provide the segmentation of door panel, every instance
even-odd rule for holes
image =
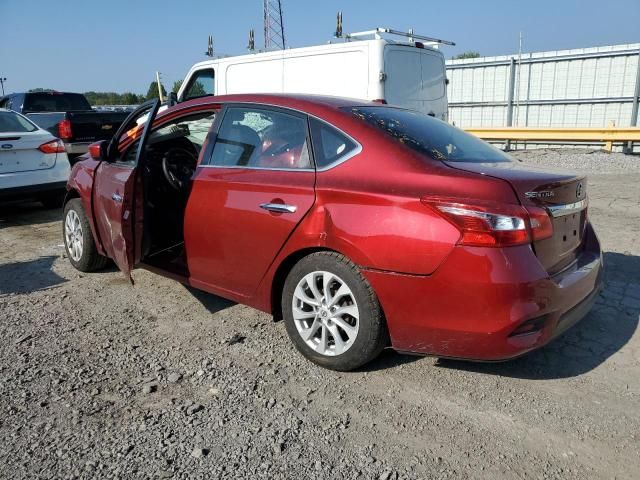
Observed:
[[[230,292],[240,296],[251,296],[275,257],[297,225],[314,203],[315,172],[306,170],[283,170],[201,167],[197,170],[188,202],[185,217],[185,243],[191,280],[196,286],[207,287]],[[281,204],[296,208],[293,212],[279,212],[266,209],[260,206],[267,203]]]
[[[127,239],[132,237],[133,226],[132,222],[133,194],[136,169],[131,165],[115,163],[102,162],[96,170],[93,190],[94,196],[94,207],[96,227],[106,253],[120,268],[126,274],[133,262],[133,250],[127,248]]]
[[[109,144],[106,155],[94,173],[93,198],[93,210],[96,222],[96,227],[105,251],[131,282],[131,271],[135,263],[139,260],[143,219],[142,199],[143,191],[137,174],[144,161],[144,152],[151,130],[151,126],[159,107],[160,102],[156,100],[145,103],[131,113],[123,123]],[[136,120],[146,114],[145,124],[138,142],[125,151],[120,152],[118,143],[123,134],[137,125]]]

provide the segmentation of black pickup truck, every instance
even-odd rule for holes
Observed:
[[[115,133],[122,122],[128,116],[128,112],[94,111],[84,95],[77,93],[48,91],[44,92],[12,93],[0,98],[0,107],[16,111],[25,115],[38,125],[63,141],[70,159],[87,152],[89,145],[97,141],[108,139]]]

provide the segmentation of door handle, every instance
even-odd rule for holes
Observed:
[[[120,195],[116,193],[113,193],[111,198],[116,202],[121,203],[123,199],[124,198]]]
[[[295,213],[297,209],[297,206],[277,203],[260,203],[260,208],[270,211],[280,213]]]

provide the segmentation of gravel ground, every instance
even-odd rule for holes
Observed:
[[[619,173],[640,172],[640,155],[625,155],[621,153],[608,153],[602,150],[584,149],[533,149],[509,152],[512,156],[524,162],[550,167],[556,166],[567,169],[584,172],[588,174]]]
[[[598,153],[536,151],[515,154],[522,161],[580,169],[590,174],[591,215],[606,251],[606,287],[593,312],[580,324],[546,348],[515,361],[498,364],[477,364],[407,356],[388,351],[364,370],[347,374],[323,370],[302,359],[288,341],[283,324],[264,314],[143,271],[133,272],[136,283],[132,288],[115,269],[88,275],[75,272],[63,256],[59,213],[31,204],[0,205],[0,402],[0,478],[343,478],[382,479],[447,478],[640,478],[640,335],[637,331],[640,309],[640,158]]]

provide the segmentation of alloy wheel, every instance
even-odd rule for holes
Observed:
[[[78,262],[82,256],[83,248],[83,237],[82,226],[78,215],[75,210],[70,209],[67,213],[65,220],[65,240],[68,253],[75,262]]]
[[[334,356],[344,353],[352,346],[357,336],[359,328],[359,312],[354,293],[344,281],[335,274],[325,271],[314,271],[304,276],[298,283],[294,291],[292,303],[293,318],[297,331],[308,346],[321,355]]]

